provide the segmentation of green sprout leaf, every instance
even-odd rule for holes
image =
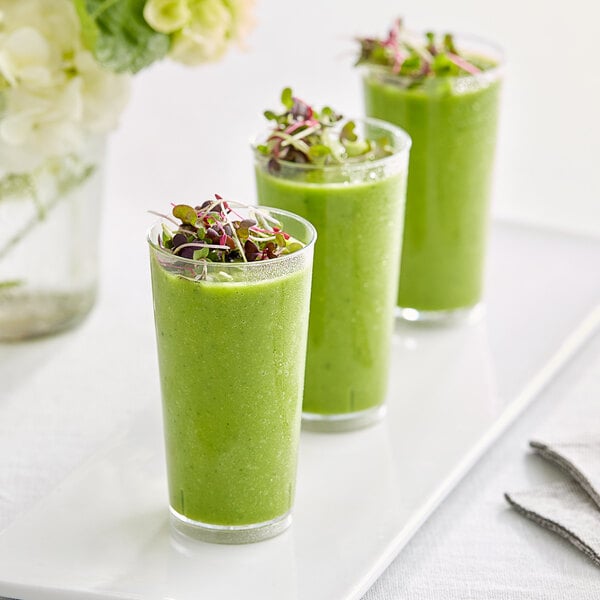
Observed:
[[[281,96],[281,103],[289,110],[293,109],[294,101],[291,87],[287,87],[283,89]]]
[[[449,52],[458,55],[458,51],[454,43],[454,39],[452,34],[448,33],[447,32],[444,36],[443,41],[443,46],[446,52]]]
[[[200,260],[208,257],[210,250],[208,247],[204,247],[196,250],[193,253],[193,259],[196,260]]]
[[[176,205],[172,210],[172,215],[182,223],[173,232],[164,222],[157,242],[162,249],[182,258],[206,262],[232,263],[241,262],[251,262],[272,259],[290,251],[290,240],[297,243],[294,250],[302,248],[303,244],[293,238],[283,230],[280,222],[267,213],[255,208],[235,203],[236,208],[245,208],[250,217],[242,218],[237,211],[219,195],[215,195],[215,199],[206,201],[200,206],[193,207],[185,204]],[[194,279],[203,280],[207,279],[207,272],[205,267],[194,267]],[[153,213],[168,220],[174,221],[161,213]]]
[[[327,105],[318,111],[301,99],[292,95],[291,88],[286,88],[282,91],[281,98],[284,108],[283,112],[265,111],[265,117],[274,124],[267,139],[255,147],[257,152],[269,158],[265,167],[272,173],[278,172],[281,167],[280,161],[304,164],[309,163],[321,166],[342,164],[351,158],[357,161],[372,160],[394,153],[389,144],[384,148],[378,145],[377,141],[360,140],[356,130],[356,124],[352,121],[343,122],[343,116]]]
[[[360,53],[356,65],[367,64],[387,67],[391,72],[399,77],[399,84],[411,89],[423,85],[428,79],[446,77],[475,75],[481,71],[495,66],[492,61],[471,60],[460,53],[451,34],[447,33],[440,38],[433,32],[425,33],[423,42],[415,44],[413,37],[407,35],[403,29],[401,20],[398,20],[390,30],[387,37],[379,40],[371,37],[359,39]]]
[[[321,118],[330,119],[335,114],[332,108],[328,106],[325,106],[320,110]]]
[[[438,76],[451,75],[458,74],[459,70],[457,66],[452,62],[446,53],[441,53],[434,56],[431,66],[432,71]]]
[[[336,123],[343,118],[341,114],[336,113],[331,107],[325,105],[320,112],[320,121],[325,125],[332,125]]]
[[[332,154],[331,148],[323,144],[316,144],[309,147],[309,157],[312,162],[320,163],[318,162],[324,162],[326,158]]]
[[[348,121],[343,127],[340,133],[340,140],[347,140],[351,142],[357,141],[358,137],[355,132],[356,125],[354,121]]]
[[[427,40],[427,50],[433,55],[437,54],[437,51],[435,41],[435,34],[432,32],[426,32],[425,36]]]
[[[357,140],[355,141],[344,141],[344,145],[346,153],[350,157],[358,157],[363,156],[369,153],[371,149],[371,143],[367,140]]]
[[[301,249],[304,246],[297,241],[295,240],[288,240],[286,247],[282,250],[282,254],[290,254],[296,252]]]
[[[161,238],[162,242],[165,246],[170,244],[172,240],[172,233],[164,223],[162,225],[162,234]]]
[[[181,220],[185,224],[196,226],[197,220],[198,220],[196,211],[193,207],[186,205],[177,205],[173,208],[172,213],[174,217]]]

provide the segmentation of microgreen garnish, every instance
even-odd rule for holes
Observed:
[[[282,91],[281,99],[284,109],[280,114],[268,109],[264,114],[265,118],[273,123],[273,128],[264,143],[256,146],[257,151],[269,158],[269,169],[274,172],[280,169],[280,161],[299,163],[309,163],[322,166],[340,164],[350,161],[361,161],[372,160],[390,155],[393,151],[387,138],[372,139],[360,139],[355,130],[357,124],[353,121],[343,121],[343,116],[327,106],[318,111],[301,99],[293,95],[291,88],[286,88]]]
[[[235,263],[261,261],[276,258],[299,250],[305,246],[284,231],[279,221],[260,209],[226,201],[215,193],[215,199],[194,207],[183,204],[173,206],[172,217],[154,212],[178,227],[173,230],[164,223],[157,244],[163,249],[175,255],[183,258],[215,263]],[[245,209],[249,216],[245,218],[234,209]]]
[[[424,40],[420,43],[415,43],[414,37],[407,34],[402,25],[402,21],[398,19],[393,25],[385,39],[369,38],[360,38],[360,55],[356,64],[378,65],[390,68],[393,73],[407,79],[409,86],[418,85],[430,77],[473,75],[480,73],[485,67],[476,65],[472,59],[468,59],[459,53],[452,35],[448,33],[444,34],[439,40],[433,32],[426,32]]]

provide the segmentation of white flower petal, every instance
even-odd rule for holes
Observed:
[[[4,142],[10,145],[17,145],[25,143],[31,138],[36,121],[36,115],[31,112],[22,112],[4,118],[0,123],[0,136]]]
[[[22,65],[33,64],[42,64],[48,61],[50,54],[50,50],[49,43],[41,33],[32,27],[26,26],[15,31],[6,38],[3,45],[5,51],[9,52],[13,57],[17,61]]]
[[[83,46],[79,21],[72,0],[0,0],[0,76],[8,85],[0,94],[1,117],[0,122],[0,170],[6,171],[9,166],[17,171],[25,171],[28,165],[53,155],[77,151],[83,139],[97,133],[105,133],[117,126],[118,117],[126,102],[129,78],[103,69]],[[189,0],[178,0],[184,4]]]

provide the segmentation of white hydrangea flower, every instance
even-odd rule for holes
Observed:
[[[0,0],[0,174],[15,171],[19,172],[31,170],[49,157],[77,151],[90,135],[106,133],[115,127],[127,98],[129,78],[101,68],[89,52],[84,48],[81,40],[79,20],[71,0]]]
[[[81,95],[83,99],[82,110],[82,119],[88,130],[94,133],[104,133],[112,130],[117,127],[120,115],[127,103],[129,96],[129,76],[116,74],[110,71],[100,68],[91,53],[85,51],[77,53],[73,61],[78,73],[81,84]]]
[[[4,38],[3,50],[0,56],[0,71],[9,85],[17,87],[21,81],[24,85],[45,87],[52,84],[52,75],[51,52],[47,40],[36,29],[29,27],[23,27]]]
[[[156,30],[173,35],[170,57],[189,66],[220,59],[231,43],[241,41],[253,24],[252,13],[255,0],[147,0],[144,12],[145,20]]]

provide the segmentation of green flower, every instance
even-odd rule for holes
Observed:
[[[188,65],[193,65],[216,60],[222,57],[232,43],[242,39],[252,24],[251,12],[254,5],[254,0],[147,0],[144,11],[144,16],[149,25],[155,30],[172,36],[170,55],[173,59]]]
[[[148,0],[144,8],[144,17],[148,24],[155,30],[161,33],[171,34],[183,28],[191,18],[191,14],[187,0]]]

